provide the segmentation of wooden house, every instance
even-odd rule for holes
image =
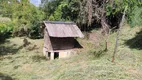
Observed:
[[[56,58],[65,58],[69,57],[74,53],[71,53],[72,49],[74,49],[75,43],[75,38],[79,37],[81,38],[85,37],[84,36],[76,24],[72,22],[66,22],[50,21],[44,21],[42,25],[44,28],[44,46],[43,51],[44,55],[48,57],[52,60]]]

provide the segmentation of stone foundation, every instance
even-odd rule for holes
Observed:
[[[45,56],[51,60],[53,60],[57,58],[59,59],[68,58],[72,57],[72,56],[76,55],[77,52],[73,50],[62,50],[50,51],[46,51],[48,50],[44,48],[43,50],[44,56]]]

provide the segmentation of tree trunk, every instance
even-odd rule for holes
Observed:
[[[106,17],[104,15],[101,20],[102,30],[102,32],[105,38],[105,51],[108,51],[108,39],[110,31],[110,28],[106,21]]]
[[[116,41],[114,51],[112,59],[112,62],[114,62],[116,53],[118,46],[118,42],[121,29],[125,20],[125,14],[127,10],[127,6],[126,6],[124,11],[123,14],[121,22],[119,26],[119,28],[117,32]]]

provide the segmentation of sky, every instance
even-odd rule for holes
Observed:
[[[42,2],[39,0],[30,0],[30,2],[36,6],[40,6],[38,5]]]

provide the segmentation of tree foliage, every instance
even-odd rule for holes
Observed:
[[[31,37],[34,35],[39,35],[39,31],[40,21],[46,20],[59,21],[73,21],[80,25],[81,26],[85,26],[82,28],[88,29],[88,28],[93,26],[97,27],[96,24],[98,24],[104,28],[103,26],[109,25],[107,26],[109,27],[113,27],[118,26],[118,25],[122,17],[122,13],[126,5],[127,7],[128,5],[128,9],[126,13],[126,18],[128,22],[131,26],[135,26],[136,25],[140,26],[142,25],[141,20],[142,22],[142,0],[41,0],[41,2],[40,7],[36,7],[32,4],[31,4],[29,0],[0,0],[0,16],[5,17],[7,17],[11,19],[13,24],[14,24],[14,31],[15,35],[22,35],[22,32],[24,31],[23,35],[24,34],[25,34]]]
[[[2,12],[0,14],[1,15],[4,17],[8,17],[12,19],[12,21],[14,24],[14,32],[13,30],[14,35],[19,36],[24,36],[22,35],[33,37],[31,36],[35,36],[39,35],[39,33],[40,21],[44,19],[44,12],[40,10],[32,4],[31,4],[29,0],[19,0],[21,1],[17,0],[1,0],[1,3],[0,4]]]
[[[122,13],[126,5],[128,6],[128,11],[126,13],[127,17],[126,18],[129,24],[131,24],[133,26],[137,25],[141,25],[141,22],[142,18],[138,16],[141,16],[142,14],[141,15],[142,0],[41,0],[42,2],[41,7],[44,11],[46,14],[48,20],[55,20],[74,21],[81,24],[88,24],[88,26],[92,26],[93,22],[102,24],[101,23],[101,21],[102,17],[106,16],[106,20],[109,25],[115,27],[113,26],[119,26],[114,24],[119,24],[120,19],[121,21]],[[117,22],[112,22],[115,21]]]
[[[9,18],[1,18],[0,16],[0,41],[1,41],[10,36],[12,36],[10,34],[12,33],[13,29],[13,25],[14,25]]]
[[[114,0],[113,3],[109,4],[111,3],[107,4],[106,12],[107,10],[107,15],[109,16],[113,16],[119,13],[119,14],[122,13],[125,7],[128,6],[128,9],[126,13],[127,17],[126,18],[128,22],[131,26],[137,26],[135,25],[142,26],[141,22],[142,20],[142,16],[141,18],[142,14],[142,0]]]
[[[78,15],[80,8],[79,10],[80,6],[80,0],[40,0],[42,1],[41,6],[41,7],[45,12],[47,17],[45,17],[49,20],[64,21],[77,21],[78,16],[79,14]]]

